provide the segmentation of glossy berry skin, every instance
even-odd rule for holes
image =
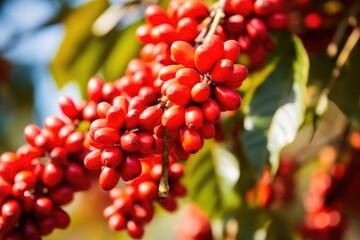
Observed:
[[[171,46],[171,54],[175,61],[180,64],[186,67],[193,68],[195,68],[194,57],[195,50],[193,46],[192,47],[189,43],[182,41],[175,41]]]
[[[185,108],[182,106],[178,105],[174,105],[164,111],[164,113],[162,117],[162,125],[168,129],[168,130],[172,130],[179,129],[185,124]]]

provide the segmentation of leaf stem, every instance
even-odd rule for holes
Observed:
[[[161,198],[165,198],[168,196],[170,187],[169,188],[168,177],[169,157],[169,133],[167,129],[165,127],[164,139],[164,143],[162,159],[162,172],[159,184],[158,191],[158,196]]]

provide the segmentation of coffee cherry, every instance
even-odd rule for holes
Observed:
[[[238,42],[234,40],[228,40],[224,42],[224,52],[222,58],[224,59],[228,59],[234,63],[235,62],[236,62],[239,56],[240,52],[240,46]]]
[[[136,133],[132,132],[126,132],[128,133],[124,133],[120,138],[120,145],[122,149],[128,152],[133,152],[137,151],[140,145],[139,144],[139,138]]]
[[[102,165],[111,168],[115,168],[121,164],[122,163],[124,154],[120,147],[109,147],[107,148],[105,148],[101,153],[101,161]],[[98,162],[98,156],[95,157],[97,157],[96,159]]]
[[[198,22],[193,18],[189,17],[185,17],[178,20],[176,28],[177,35],[179,39],[180,40],[189,42],[196,38],[196,37],[199,33]]]
[[[35,139],[41,132],[41,131],[40,127],[34,124],[29,124],[31,125],[26,126],[24,130],[24,135],[27,142],[34,146],[35,146]]]
[[[163,114],[163,113],[162,109],[156,106],[150,106],[142,112],[139,118],[139,128],[143,129],[144,130],[151,130],[155,127],[161,123],[161,117]]]
[[[207,7],[202,3],[199,1],[185,1],[179,8],[177,12],[177,17],[180,19],[188,17],[191,18],[199,20],[201,20],[208,16],[209,15],[209,11]]]
[[[84,160],[84,164],[87,169],[92,170],[100,169],[102,166],[103,165],[101,157],[102,154],[100,149],[97,149],[90,152],[85,156]],[[105,166],[107,165],[105,164],[104,164]]]
[[[244,16],[245,17],[249,16],[253,11],[253,1],[251,0],[227,0],[225,6],[225,13],[234,14],[240,14]]]
[[[171,21],[167,14],[159,5],[153,4],[147,7],[145,11],[145,18],[147,22],[153,26],[156,26],[165,23],[170,23]]]
[[[191,129],[187,127],[185,127],[181,129],[180,134],[180,139],[182,146],[184,150],[190,153],[195,153],[201,149],[204,143],[203,139],[200,135],[198,131]]]
[[[21,183],[22,189],[20,190],[29,190],[34,188],[36,184],[37,180],[37,178],[33,173],[32,171],[31,171],[24,170],[19,172],[15,175],[14,182],[17,183]]]
[[[199,107],[195,106],[190,106],[186,108],[185,113],[185,125],[191,129],[199,129],[202,127],[204,120],[203,112],[202,111]]]
[[[89,81],[87,85],[87,94],[90,100],[97,103],[101,101],[102,99],[102,91],[101,93],[104,84],[101,78],[97,76],[93,76]]]
[[[120,170],[121,176],[124,181],[129,181],[134,179],[140,175],[142,171],[142,167],[140,162],[138,158],[135,154],[127,154],[127,155],[124,159],[122,165],[121,163]]]
[[[221,86],[223,86],[227,87],[231,89],[236,89],[240,87],[245,79],[247,78],[248,72],[247,68],[243,65],[239,64],[234,64],[234,68],[232,74],[228,79],[223,82],[221,82]]]
[[[59,103],[61,111],[70,119],[73,120],[78,119],[80,115],[80,113],[77,109],[74,102],[73,101],[70,97],[65,96],[61,96],[59,100]]]
[[[119,170],[115,168],[103,167],[100,174],[99,179],[99,183],[101,188],[107,191],[109,191],[114,188],[117,184],[120,178],[120,174]]]
[[[180,64],[186,67],[193,68],[193,69],[196,67],[194,61],[194,55],[195,51],[194,47],[189,44],[189,43],[182,41],[175,41],[171,46],[171,54],[175,61]]]
[[[172,130],[178,129],[182,127],[185,123],[185,110],[184,106],[174,105],[164,111],[164,113],[162,117],[162,125],[166,127],[167,129]]]
[[[222,59],[217,62],[216,62],[211,71],[210,75],[213,82],[217,83],[226,81],[232,74],[233,72],[234,66],[232,61],[228,59]]]
[[[94,132],[94,140],[105,146],[112,146],[118,143],[120,138],[120,136],[119,132],[115,129],[109,127],[106,127],[98,129]]]
[[[108,126],[115,129],[120,129],[122,128],[125,121],[125,113],[123,109],[121,107],[114,105],[109,108],[106,114],[107,126]]]
[[[205,139],[210,139],[215,137],[216,130],[214,124],[212,123],[206,122],[205,121],[200,129],[200,135]]]
[[[137,134],[139,138],[139,145],[138,152],[141,153],[151,153],[154,151],[155,145],[155,140],[152,134],[151,134],[147,132],[138,132]]]
[[[225,19],[225,21],[224,26],[227,32],[238,35],[239,34],[244,30],[246,21],[245,20],[244,16],[240,14],[234,14]]]
[[[196,83],[200,82],[200,76],[196,70],[189,68],[180,68],[176,73],[176,79],[179,84],[184,85],[191,89]]]
[[[224,87],[218,86],[216,86],[213,90],[214,97],[221,109],[233,111],[238,109],[240,107],[241,103],[241,98],[239,94],[235,91]]]
[[[36,215],[43,216],[47,216],[51,214],[52,214],[53,208],[53,203],[51,199],[47,197],[41,197],[37,199],[36,200],[34,204],[34,211]]]
[[[131,129],[135,129],[137,126],[139,122],[140,114],[138,110],[136,109],[132,109],[128,111],[125,117],[125,128],[130,130]]]
[[[182,69],[184,67],[181,65],[170,65],[163,67],[159,72],[159,77],[162,81],[166,81],[175,78],[175,76],[178,70]]]
[[[209,48],[204,45],[200,45],[200,46],[196,48],[194,55],[194,60],[196,67],[201,73],[205,73],[211,70],[212,67],[215,62],[215,57],[214,59],[213,54]]]
[[[170,86],[169,86],[166,91],[166,95],[168,99],[168,100],[175,104],[180,105],[187,105],[191,100],[191,91],[187,86],[179,84],[174,84]]]
[[[127,222],[125,216],[123,214],[116,212],[110,216],[108,220],[108,224],[110,229],[115,231],[119,231],[125,228]]]
[[[72,132],[67,138],[64,144],[65,149],[69,152],[67,153],[75,153],[79,152],[83,149],[83,145],[84,139],[85,138],[83,133],[79,132]]]
[[[247,21],[246,28],[247,32],[250,38],[254,39],[256,41],[262,41],[266,40],[267,36],[268,33],[267,28],[263,20],[262,20],[259,18],[255,17]]]
[[[56,223],[56,228],[65,229],[69,226],[70,222],[70,217],[65,211],[60,208],[55,208],[52,213]]]
[[[219,61],[222,57],[224,50],[224,43],[220,36],[216,35],[210,35],[212,36],[207,36],[204,40],[202,45],[206,47],[208,51],[210,51],[212,55],[212,57],[214,61],[215,62]]]
[[[128,232],[130,236],[137,239],[142,237],[144,233],[144,230],[142,226],[138,223],[134,221],[130,220],[129,222],[128,220],[126,227]]]
[[[136,194],[137,194],[137,197],[143,200],[151,201],[156,199],[157,197],[157,195],[158,187],[156,183],[152,181],[143,181],[145,182],[141,182],[138,186]]]
[[[60,184],[60,183],[63,179],[64,175],[63,169],[59,166],[51,162],[49,162],[45,167],[42,177],[42,180],[46,186],[50,187],[54,187]]]
[[[219,106],[216,101],[210,98],[200,105],[204,115],[204,119],[210,123],[215,123],[219,121],[220,119],[220,115],[221,111]]]
[[[210,86],[205,82],[200,82],[196,84],[195,84],[191,90],[191,97],[194,102],[201,103],[206,101],[209,99],[211,92]]]

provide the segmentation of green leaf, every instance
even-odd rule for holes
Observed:
[[[308,76],[309,66],[309,62],[307,54],[301,42],[298,38],[287,33],[283,33],[277,37],[277,47],[269,57],[264,68],[249,76],[250,85],[247,90],[245,95],[243,108],[245,117],[244,122],[245,131],[240,134],[244,144],[245,153],[252,165],[257,176],[260,177],[263,171],[265,164],[269,162],[274,173],[277,170],[280,150],[294,139],[299,127],[302,123],[305,110],[305,90]]]
[[[102,69],[102,73],[107,81],[113,81],[122,76],[124,73],[127,65],[130,60],[138,55],[141,46],[140,42],[136,39],[135,32],[137,28],[143,21],[138,22],[133,24],[121,31],[116,42],[113,47],[111,51],[103,63]]]
[[[329,95],[329,99],[333,101],[340,109],[350,120],[355,128],[360,129],[360,80],[359,82],[360,70],[359,66],[360,58],[360,41],[358,41],[356,45],[350,54],[346,64],[343,67],[338,78],[333,86]]]
[[[186,163],[186,173],[185,182],[188,189],[188,195],[193,201],[197,202],[208,215],[212,217],[222,217],[231,212],[240,206],[240,198],[238,194],[235,190],[235,186],[239,178],[240,172],[238,159],[224,146],[211,141],[207,141],[203,148],[197,153],[191,156],[191,157]]]
[[[99,53],[99,42],[96,40],[91,41],[92,35],[91,29],[93,23],[108,6],[108,2],[105,0],[99,0],[97,1],[91,1],[75,9],[64,19],[65,33],[64,39],[53,60],[50,67],[56,82],[59,87],[63,86],[71,80],[76,80],[71,70],[80,55],[90,47],[95,47],[94,53]],[[84,71],[90,68],[86,67]],[[85,64],[83,63],[79,65]]]

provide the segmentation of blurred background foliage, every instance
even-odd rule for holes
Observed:
[[[264,67],[251,73],[249,78],[240,90],[244,99],[241,111],[224,116],[221,126],[225,136],[218,136],[222,141],[208,141],[202,150],[186,162],[187,175],[184,181],[188,188],[188,197],[180,202],[180,209],[174,214],[168,214],[160,210],[154,220],[146,228],[145,239],[174,239],[175,226],[184,212],[184,207],[190,202],[196,202],[212,220],[214,233],[221,237],[225,228],[229,236],[232,230],[226,228],[233,218],[237,221],[238,239],[280,239],[301,239],[289,223],[301,221],[304,216],[303,197],[307,190],[310,176],[321,164],[321,152],[326,146],[336,147],[347,141],[349,130],[360,130],[360,71],[359,67],[360,55],[359,37],[349,43],[349,38],[344,38],[337,44],[339,50],[351,46],[348,55],[337,54],[330,56],[324,51],[314,53],[306,50],[307,35],[284,33],[273,36],[277,44],[276,49],[268,55]],[[85,97],[85,88],[90,76],[101,75],[105,81],[113,81],[122,76],[129,60],[137,56],[141,47],[134,34],[136,27],[144,21],[142,17],[147,4],[156,3],[166,6],[168,1],[76,0],[1,0],[0,8],[0,152],[13,151],[24,142],[22,131],[27,124],[34,123],[41,125],[47,116],[59,113],[57,102],[59,96],[66,94],[76,100]],[[65,231],[57,231],[45,239],[127,239],[127,233],[111,233],[101,212],[109,203],[106,195],[95,183],[90,191],[78,194],[74,202],[68,206],[72,219],[71,227]],[[261,205],[261,197],[266,198],[266,193],[257,192],[264,181],[264,172],[276,173],[281,163],[280,159],[291,159],[297,170],[294,176],[297,186],[292,204],[274,211]],[[358,220],[354,219],[352,227],[348,230],[347,239],[356,239],[359,235],[357,230]]]

